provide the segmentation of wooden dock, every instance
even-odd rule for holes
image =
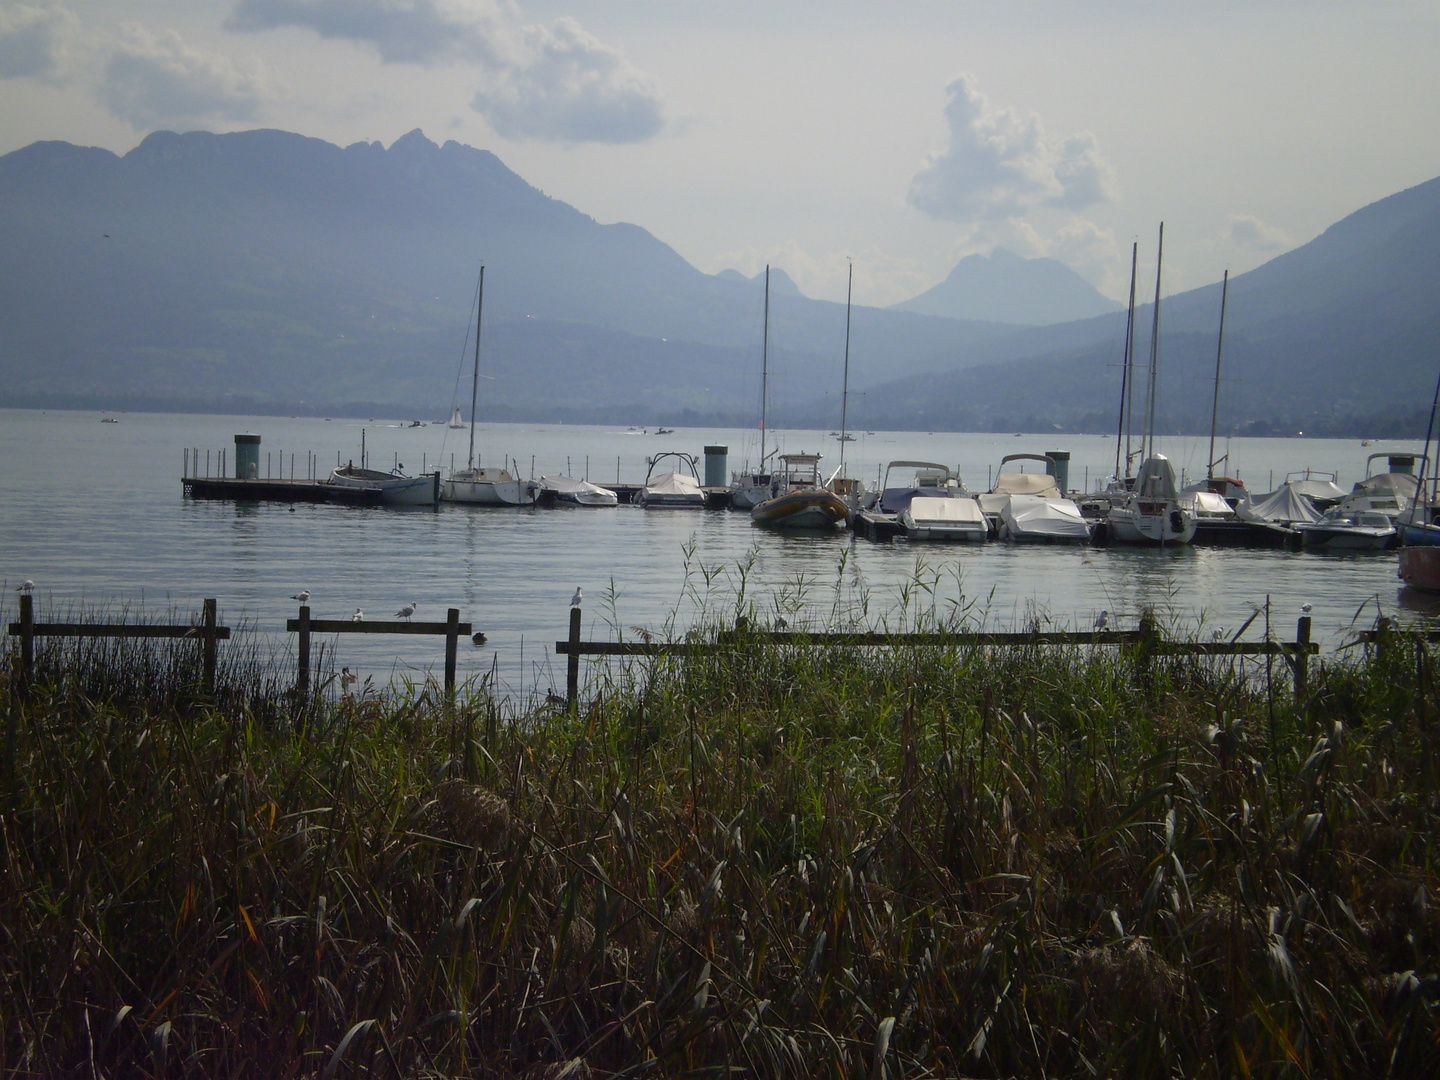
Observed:
[[[185,491],[193,497],[247,501],[273,501],[327,503],[368,506],[382,505],[381,491],[351,488],[311,479],[248,479],[225,477],[182,477]]]

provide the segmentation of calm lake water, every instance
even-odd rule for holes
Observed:
[[[315,618],[389,617],[407,602],[419,603],[418,618],[442,620],[451,605],[489,637],[485,648],[462,646],[461,678],[494,670],[513,692],[564,686],[564,665],[552,646],[566,634],[569,600],[577,585],[585,588],[585,635],[603,640],[638,628],[682,630],[707,614],[732,615],[740,583],[762,614],[782,613],[791,625],[901,625],[922,606],[947,614],[960,607],[992,630],[1024,626],[1037,617],[1057,629],[1088,629],[1102,609],[1117,627],[1132,626],[1143,606],[1157,606],[1180,631],[1235,629],[1269,598],[1277,634],[1290,638],[1302,604],[1312,603],[1317,641],[1332,649],[1381,613],[1405,615],[1393,553],[1344,556],[1248,550],[1090,548],[873,544],[848,535],[786,536],[755,530],[746,514],[609,508],[497,509],[444,505],[437,511],[193,500],[181,493],[182,449],[210,450],[212,473],[238,431],[260,433],[261,475],[304,475],[312,453],[323,476],[339,458],[359,460],[362,427],[372,467],[464,464],[469,433],[402,422],[122,413],[109,425],[95,412],[0,410],[0,565],[5,619],[14,618],[16,584],[35,580],[39,617],[85,607],[198,610],[202,597],[218,597],[223,622],[250,621],[280,649],[293,649],[282,628],[298,607],[290,594],[309,588]],[[732,470],[758,454],[757,432],[684,428],[666,437],[601,427],[493,423],[477,430],[477,444],[486,465],[517,457],[525,474],[570,472],[599,482],[643,480],[648,454],[728,444]],[[907,457],[956,464],[969,487],[981,491],[1005,453],[1069,450],[1073,487],[1093,486],[1114,468],[1114,439],[1094,436],[889,433],[862,434],[846,451],[851,473],[872,482],[885,461]],[[1393,446],[1310,439],[1233,439],[1225,448],[1252,490],[1266,491],[1291,471],[1311,468],[1337,473],[1345,488],[1364,475],[1366,455]],[[418,676],[443,660],[440,638],[345,637],[333,657],[384,683],[398,675]],[[1204,471],[1206,440],[1173,437],[1159,448],[1191,475]],[[839,444],[823,432],[773,432],[787,451],[821,450],[833,467]]]

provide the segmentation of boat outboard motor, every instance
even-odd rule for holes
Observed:
[[[1178,534],[1184,532],[1184,518],[1180,511],[1176,510],[1170,512],[1170,523],[1172,531]]]

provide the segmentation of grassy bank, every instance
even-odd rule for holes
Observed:
[[[1282,664],[1157,659],[1147,672],[1118,650],[938,648],[905,651],[787,648],[691,655],[597,681],[575,716],[553,707],[517,714],[473,685],[452,710],[433,694],[321,700],[304,714],[256,667],[222,674],[219,705],[198,701],[182,663],[140,681],[119,656],[85,669],[78,654],[52,666],[8,715],[0,857],[0,1076],[981,1076],[1431,1076],[1437,1049],[1436,703],[1431,656],[1406,645],[1313,666],[1310,701],[1297,708]]]

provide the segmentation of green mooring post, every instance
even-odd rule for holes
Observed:
[[[581,607],[575,606],[570,609],[569,642],[567,661],[567,708],[574,710],[578,700],[580,631],[581,627]]]

